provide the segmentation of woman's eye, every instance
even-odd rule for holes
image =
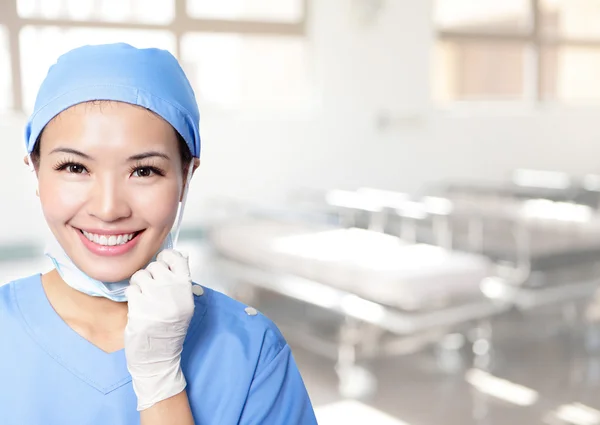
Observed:
[[[85,172],[85,168],[81,165],[79,164],[68,164],[66,168],[69,173],[77,174],[81,174]]]
[[[149,167],[140,167],[133,171],[133,175],[136,177],[150,177],[154,174],[153,170]]]

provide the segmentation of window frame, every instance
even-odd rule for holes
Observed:
[[[595,48],[600,52],[600,38],[579,38],[560,36],[550,36],[545,34],[541,25],[542,6],[540,0],[529,0],[529,7],[531,19],[529,31],[517,32],[492,32],[468,30],[440,29],[434,21],[435,41],[467,42],[512,43],[524,45],[526,49],[526,66],[524,72],[524,92],[522,101],[510,101],[511,103],[552,104],[566,104],[559,99],[550,100],[544,99],[543,86],[542,51],[546,48],[580,47]],[[458,104],[484,103],[489,104],[497,103],[501,104],[507,102],[502,100],[490,99],[483,101],[476,100],[472,101],[459,98],[445,103]],[[594,103],[600,103],[599,99]]]
[[[175,11],[173,20],[167,24],[142,23],[138,22],[108,22],[93,20],[80,21],[65,19],[23,18],[18,15],[17,8],[17,0],[0,1],[0,25],[7,27],[13,92],[12,110],[23,111],[24,107],[23,97],[21,65],[20,60],[21,54],[19,40],[21,29],[27,26],[52,26],[64,28],[75,28],[79,27],[105,29],[124,29],[167,30],[173,33],[176,39],[175,53],[178,58],[181,50],[181,41],[184,34],[190,32],[222,33],[282,36],[306,36],[307,30],[307,21],[309,14],[309,0],[301,0],[303,11],[301,20],[297,22],[288,22],[245,20],[200,19],[190,17],[187,13],[187,0],[174,0]]]

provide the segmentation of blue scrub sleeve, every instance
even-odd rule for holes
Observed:
[[[273,360],[257,373],[252,383],[248,394],[248,398],[240,419],[239,425],[316,425],[317,423],[311,402],[289,346],[286,343]]]

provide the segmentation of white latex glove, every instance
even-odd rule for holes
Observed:
[[[194,304],[188,259],[175,250],[164,250],[157,256],[157,260],[133,275],[130,280],[130,285],[127,290],[128,304],[128,321],[125,331],[125,351],[128,369],[132,377],[133,387],[138,399],[138,411],[146,409],[159,402],[182,392],[186,386],[186,381],[181,370],[180,361],[183,344],[194,310]]]

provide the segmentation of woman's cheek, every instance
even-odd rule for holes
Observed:
[[[163,223],[167,223],[174,220],[177,212],[179,197],[177,183],[173,184],[163,184],[152,186],[151,185],[131,191],[129,195],[130,201],[135,213],[143,217],[150,223],[156,224]]]
[[[53,216],[59,216],[68,218],[69,215],[75,213],[86,201],[89,189],[87,184],[81,183],[76,183],[68,182],[55,181],[51,182],[40,182],[39,192],[42,205],[47,214]]]

